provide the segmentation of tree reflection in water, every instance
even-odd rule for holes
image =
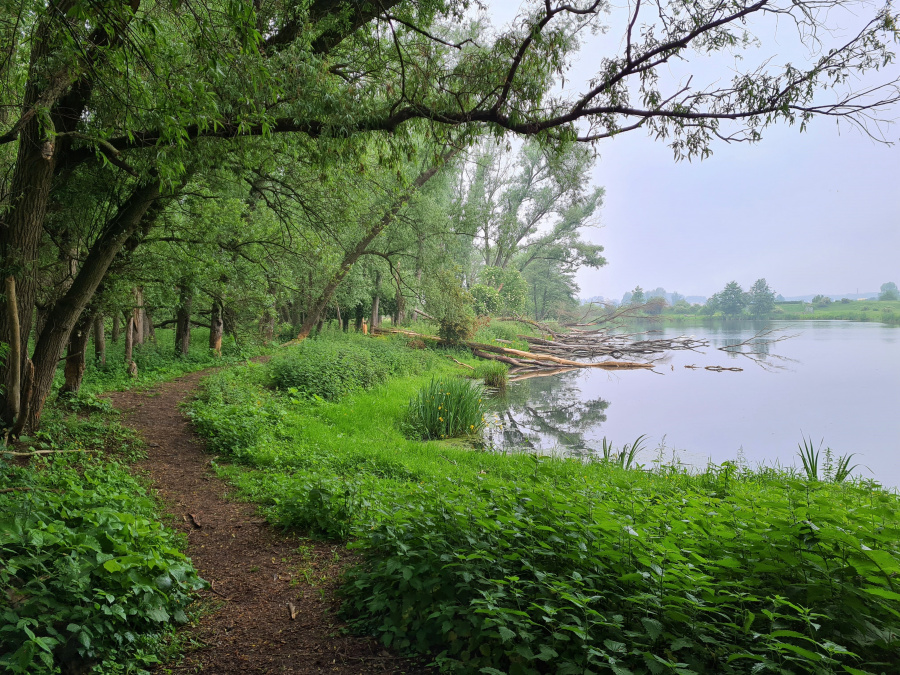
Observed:
[[[599,452],[600,442],[586,439],[585,433],[605,422],[609,402],[600,398],[585,401],[578,383],[578,371],[547,377],[535,377],[518,382],[508,388],[506,396],[497,400],[489,418],[492,422],[485,431],[485,439],[488,446],[497,451],[526,451],[547,453],[558,449],[571,456],[583,456]]]

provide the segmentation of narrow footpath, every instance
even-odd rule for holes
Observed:
[[[117,392],[110,395],[115,406],[125,413],[125,423],[138,431],[148,444],[148,458],[135,466],[147,476],[165,508],[169,524],[186,535],[189,542],[187,552],[202,577],[211,583],[211,589],[201,593],[205,607],[197,626],[185,629],[184,660],[166,665],[159,670],[166,673],[204,673],[228,675],[336,673],[358,675],[374,673],[421,674],[430,672],[414,662],[386,651],[376,640],[345,635],[336,613],[338,604],[333,595],[342,571],[353,559],[342,543],[324,543],[278,532],[266,524],[253,505],[225,499],[229,487],[210,471],[212,458],[178,406],[191,395],[206,372],[189,374],[146,391]]]

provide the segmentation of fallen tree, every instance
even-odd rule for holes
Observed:
[[[477,356],[481,358],[491,358],[488,354],[499,355],[507,358],[493,360],[502,360],[516,367],[527,368],[557,368],[561,366],[567,366],[575,368],[595,368],[615,370],[623,369],[652,369],[654,364],[615,360],[590,363],[562,358],[554,355],[532,352],[469,341],[462,341],[454,343],[436,336],[432,336],[398,329],[387,329],[375,328],[372,332],[404,335],[445,345],[460,345],[469,348]]]

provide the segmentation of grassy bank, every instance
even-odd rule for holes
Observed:
[[[834,302],[824,307],[815,307],[802,303],[779,303],[767,319],[796,321],[809,320],[840,320],[866,322],[878,322],[888,324],[900,324],[900,302],[869,300],[871,301]],[[692,323],[725,318],[720,314],[711,316],[700,313],[678,313],[672,310],[667,310],[655,317],[648,317],[662,322]],[[737,318],[750,319],[749,315]]]
[[[749,471],[728,463],[694,476],[679,468],[661,466],[651,471],[626,471],[607,463],[478,452],[464,442],[411,440],[403,425],[412,399],[433,380],[465,372],[442,352],[407,348],[400,339],[329,337],[327,347],[307,342],[267,364],[230,369],[207,380],[205,393],[191,408],[196,425],[225,460],[218,468],[245,498],[259,502],[272,522],[330,538],[346,538],[364,554],[365,562],[347,579],[344,610],[358,629],[379,635],[387,646],[431,654],[445,671],[465,673],[810,673],[887,673],[900,658],[895,638],[900,628],[900,527],[896,496],[864,484],[809,482],[771,470]],[[337,397],[322,396],[319,378],[285,381],[284,371],[326,371],[339,380],[340,367],[330,368],[324,355],[330,350],[346,360],[382,360],[381,376],[349,384]]]
[[[23,458],[0,452],[0,671],[36,675],[64,672],[139,673],[177,653],[174,630],[187,620],[187,609],[201,583],[174,532],[161,524],[159,508],[143,485],[130,474],[129,466],[141,453],[141,443],[130,430],[122,426],[109,403],[98,396],[108,390],[152,385],[201,368],[241,362],[247,353],[227,341],[223,357],[214,356],[207,347],[208,333],[197,329],[189,355],[175,358],[173,330],[158,330],[156,340],[134,349],[139,377],[130,377],[124,362],[124,341],[108,342],[106,365],[95,362],[91,344],[82,390],[75,396],[61,402],[53,393],[43,415],[41,430],[9,450],[60,453]]]

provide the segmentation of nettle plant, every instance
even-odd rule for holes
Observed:
[[[156,517],[152,503],[125,469],[117,464],[91,465],[84,469],[68,468],[61,458],[41,472],[14,471],[7,467],[13,483],[27,481],[31,483],[0,495],[0,641],[0,665],[13,673],[57,673],[57,667],[84,669],[103,662],[132,670],[158,662],[159,639],[175,625],[188,621],[185,611],[195,591],[204,585],[186,557],[178,549],[174,533],[166,530]]]

